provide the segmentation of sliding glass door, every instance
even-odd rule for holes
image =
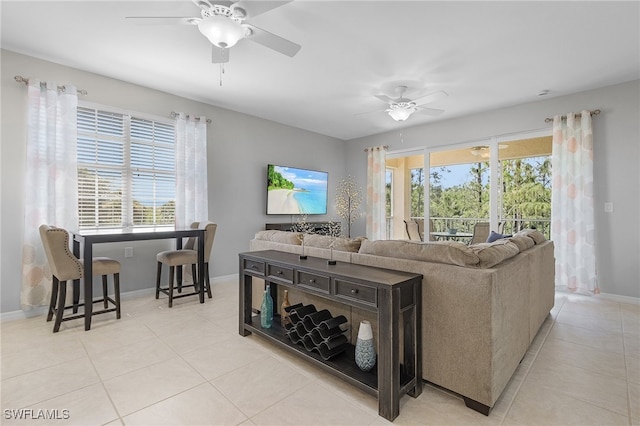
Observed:
[[[390,153],[387,160],[387,173],[388,207],[387,227],[389,239],[410,239],[404,222],[412,220],[419,223],[422,240],[453,239],[468,242],[476,224],[482,222],[491,230],[505,234],[512,234],[523,228],[536,227],[549,237],[550,231],[551,168],[550,164],[551,136],[547,130],[525,134],[489,139],[460,145],[395,154]],[[450,235],[455,230],[456,237]]]

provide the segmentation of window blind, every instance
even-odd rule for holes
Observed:
[[[174,225],[175,213],[175,165],[174,156],[175,126],[171,122],[146,118],[105,108],[79,106],[77,115],[78,139],[78,196],[80,229],[121,228]]]

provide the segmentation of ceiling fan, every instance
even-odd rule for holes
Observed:
[[[142,24],[171,25],[192,25],[197,26],[199,30],[213,45],[212,62],[221,64],[229,62],[229,49],[245,38],[255,42],[290,57],[295,56],[300,49],[300,45],[278,36],[249,23],[246,20],[290,2],[292,0],[284,1],[256,1],[242,0],[235,2],[216,0],[214,4],[208,0],[193,0],[191,1],[201,9],[201,17],[127,17],[125,18]]]
[[[490,147],[485,145],[480,145],[482,146],[475,146],[470,148],[470,153],[475,156],[478,156],[482,158],[489,158],[490,154]],[[509,145],[502,143],[501,142],[498,146],[499,149],[506,149]]]
[[[406,121],[414,112],[418,112],[433,116],[438,115],[444,112],[445,110],[421,107],[422,105],[433,102],[448,96],[447,92],[441,91],[437,91],[423,97],[413,100],[403,97],[407,89],[407,86],[399,86],[395,89],[399,96],[394,99],[384,95],[374,95],[379,99],[389,104],[389,108],[383,111],[387,112],[395,121]]]

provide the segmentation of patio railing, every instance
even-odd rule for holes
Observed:
[[[528,218],[518,219],[506,218],[500,220],[501,225],[500,229],[504,235],[510,235],[527,228],[533,228],[537,229],[544,234],[546,238],[550,239],[550,219],[532,219]],[[460,232],[467,232],[472,233],[474,226],[477,222],[489,222],[489,218],[472,218],[450,217],[432,217],[434,231],[439,232],[444,232],[451,228],[455,228]],[[394,218],[389,217],[386,222],[387,236],[390,236]],[[407,238],[404,235],[400,237],[395,236],[396,239]],[[411,218],[414,219],[421,219],[419,218]]]

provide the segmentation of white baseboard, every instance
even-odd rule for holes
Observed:
[[[627,303],[631,304],[640,305],[640,298],[625,296],[618,295],[606,293],[601,293],[597,296],[609,300],[621,303]]]
[[[40,306],[27,311],[21,310],[13,311],[4,313],[0,313],[0,323],[7,321],[11,321],[30,318],[47,314],[48,306]],[[125,292],[121,294],[121,299],[125,300],[147,295],[155,295],[155,287],[154,287]],[[215,277],[211,278],[211,283],[214,284],[220,282],[225,282],[231,280],[238,280],[238,274],[230,274],[230,275]]]

